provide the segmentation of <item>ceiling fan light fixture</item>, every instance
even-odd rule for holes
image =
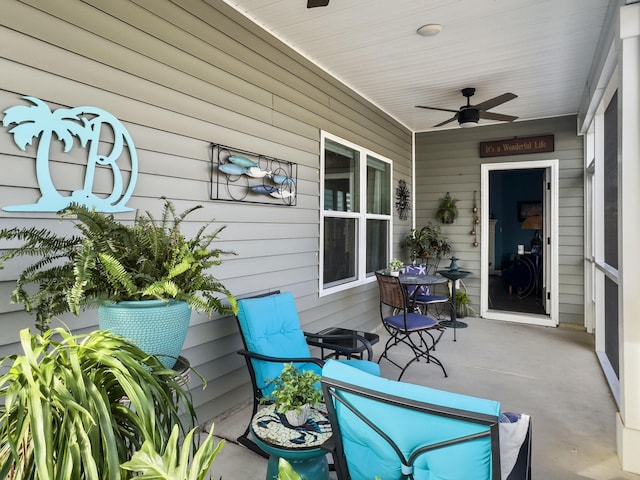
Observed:
[[[475,127],[478,125],[480,114],[479,110],[474,108],[463,108],[458,115],[458,119],[460,127],[465,128],[470,128]]]
[[[417,29],[417,34],[427,37],[432,36],[438,35],[443,29],[443,25],[439,24],[425,24]]]

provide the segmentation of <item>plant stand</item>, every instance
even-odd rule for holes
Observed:
[[[326,456],[328,452],[322,446],[332,435],[331,426],[328,419],[326,410],[312,407],[309,421],[300,427],[293,427],[286,422],[285,416],[275,411],[275,405],[271,404],[258,411],[251,422],[251,430],[255,443],[264,451],[269,454],[266,476],[266,480],[272,480],[278,476],[278,466],[279,458],[284,458],[290,463],[295,471],[308,480],[329,480],[329,471]]]
[[[456,286],[456,281],[471,275],[472,272],[459,270],[456,265],[456,269],[439,270],[438,273],[444,277],[452,281],[451,320],[440,321],[440,324],[446,327],[454,329],[454,341],[457,341],[456,336],[456,330],[459,328],[465,328],[468,326],[465,322],[457,321],[456,298],[457,289]],[[452,257],[452,265],[456,264],[453,260],[456,257]]]

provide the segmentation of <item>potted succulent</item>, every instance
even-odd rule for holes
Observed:
[[[399,274],[404,265],[402,261],[399,260],[394,258],[390,262],[388,266],[388,270],[390,275],[395,276],[399,276]]]
[[[130,459],[133,452],[147,445],[162,451],[176,427],[184,434],[197,423],[191,396],[174,372],[166,369],[156,357],[148,355],[124,339],[102,329],[88,334],[74,335],[60,327],[35,335],[26,328],[19,333],[24,353],[0,358],[0,478],[19,479],[65,479],[88,480],[100,479],[117,480],[132,477],[119,466]],[[193,438],[193,449],[199,448],[199,438]]]
[[[263,400],[273,402],[277,411],[285,414],[287,420],[291,425],[296,426],[303,425],[307,420],[311,407],[323,401],[323,397],[319,386],[320,376],[309,369],[303,371],[297,368],[291,363],[287,363],[277,378],[270,380],[274,390]]]
[[[458,200],[451,197],[448,191],[445,196],[440,201],[439,207],[436,212],[436,218],[440,220],[443,224],[451,224],[455,219],[458,215],[458,210],[456,204]]]
[[[76,204],[70,206],[60,212],[61,219],[72,218],[79,234],[69,237],[58,235],[44,228],[26,227],[0,230],[0,239],[23,241],[22,246],[7,250],[0,258],[0,267],[9,259],[19,256],[35,256],[37,260],[20,273],[11,296],[12,302],[24,304],[26,311],[36,311],[36,326],[41,330],[47,330],[53,317],[69,311],[76,315],[87,307],[98,307],[99,328],[109,329],[135,342],[148,353],[159,355],[167,367],[171,368],[180,352],[186,336],[192,309],[210,314],[217,312],[224,314],[237,312],[237,305],[233,296],[210,272],[211,267],[221,264],[220,255],[233,253],[214,248],[212,244],[223,227],[206,234],[206,226],[201,227],[193,238],[187,239],[180,231],[181,224],[190,213],[203,207],[199,205],[177,214],[171,202],[165,200],[162,216],[158,221],[148,212],[127,224],[117,221],[112,214],[106,215]],[[34,294],[27,284],[37,284],[39,288]],[[135,321],[132,315],[139,318],[139,323]],[[146,341],[158,342],[153,346]]]
[[[451,251],[451,246],[442,234],[440,226],[434,224],[430,222],[420,229],[412,229],[410,233],[405,240],[405,245],[409,248],[410,258],[414,261],[420,258],[427,257],[439,258],[448,255]]]

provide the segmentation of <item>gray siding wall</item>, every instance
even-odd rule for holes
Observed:
[[[469,234],[473,224],[473,192],[477,190],[477,202],[480,210],[481,164],[487,163],[513,162],[552,159],[559,159],[559,322],[580,325],[584,325],[583,268],[583,139],[576,134],[576,118],[572,116],[550,119],[479,127],[474,129],[457,129],[440,132],[428,132],[416,134],[416,219],[418,227],[433,220],[440,199],[449,191],[453,197],[458,199],[459,216],[452,225],[442,225],[442,230],[452,243],[455,255],[460,258],[459,264],[475,274],[464,279],[474,307],[479,312],[480,292],[480,248],[472,247],[473,237]],[[555,152],[486,158],[479,158],[479,142],[509,138],[541,135],[553,134],[555,138]],[[480,241],[480,231],[478,227],[478,241]],[[479,210],[479,215],[486,214]]]
[[[375,283],[326,297],[318,298],[318,268],[320,188],[319,181],[320,129],[325,130],[394,160],[394,185],[400,177],[409,181],[411,158],[411,132],[219,1],[183,0],[65,0],[53,2],[0,0],[0,111],[26,103],[21,97],[27,95],[43,99],[51,108],[90,105],[109,111],[123,122],[135,140],[140,164],[139,180],[129,206],[159,214],[163,195],[173,200],[179,212],[196,203],[205,205],[186,228],[195,232],[204,221],[227,225],[217,246],[237,252],[237,256],[227,258],[214,272],[237,297],[275,289],[293,291],[304,328],[313,331],[333,324],[371,329],[379,324]],[[209,147],[211,141],[298,163],[298,200],[295,208],[209,201]],[[234,353],[241,345],[234,318],[210,318],[193,314],[184,354],[210,384],[203,392],[196,377],[191,381],[201,420],[216,416],[249,398],[248,376],[242,358]],[[39,198],[35,173],[35,149],[18,150],[7,127],[0,130],[0,205],[31,203]],[[15,261],[0,272],[0,355],[17,352],[18,330],[33,325],[33,318],[7,301],[15,278],[23,265]],[[83,155],[77,148],[65,155],[59,145],[51,147],[51,169],[58,188],[73,191],[84,176]],[[72,231],[69,224],[59,222],[54,214],[0,212],[0,227],[29,224],[48,226],[61,232]],[[63,319],[76,331],[89,331],[97,325],[95,312],[87,311],[79,318]],[[103,178],[95,191],[108,191],[108,182]],[[133,219],[134,213],[117,215],[124,220]]]

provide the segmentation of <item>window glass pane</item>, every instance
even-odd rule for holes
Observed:
[[[605,263],[617,269],[618,265],[618,171],[617,161],[618,153],[617,136],[618,132],[617,119],[617,92],[612,98],[605,112],[604,121],[604,220],[604,256]]]
[[[356,279],[357,251],[357,232],[356,219],[348,218],[324,218],[324,250],[323,283],[325,287],[333,286],[348,282]]]
[[[390,214],[391,203],[390,198],[390,165],[387,163],[367,155],[367,213],[376,214],[382,214],[386,215]]]
[[[367,222],[367,234],[366,245],[367,249],[366,268],[367,275],[373,275],[376,270],[380,270],[385,268],[390,260],[387,258],[388,250],[389,226],[389,221],[385,220],[375,220],[369,219]]]
[[[324,211],[359,212],[359,152],[331,140],[327,139],[325,142],[324,171],[325,175],[324,179]]]

